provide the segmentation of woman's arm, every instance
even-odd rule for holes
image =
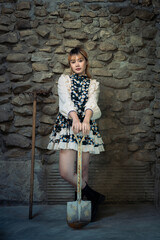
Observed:
[[[68,75],[61,75],[58,81],[58,87],[59,103],[59,112],[67,118],[69,117],[69,113],[72,111],[76,112],[76,109],[72,100],[71,101],[70,86],[70,79]]]
[[[84,135],[89,134],[90,130],[90,120],[92,115],[92,111],[89,109],[87,109],[85,113],[85,117],[82,123],[80,121],[78,117],[76,112],[72,111],[69,114],[72,119],[73,119],[72,128],[73,132],[76,134],[80,132],[81,130]]]
[[[92,112],[91,120],[93,120],[97,119],[101,117],[101,113],[100,109],[97,104],[99,96],[100,89],[99,88],[99,82],[98,82],[95,80],[91,80],[90,86],[89,89],[88,100],[85,106],[85,111],[87,110],[91,110]]]
[[[76,112],[72,111],[69,113],[69,115],[72,119],[73,120],[72,125],[72,129],[75,134],[79,133],[82,129],[82,125],[78,117]]]
[[[88,109],[85,111],[85,117],[82,123],[82,132],[85,136],[85,134],[89,134],[90,130],[90,120],[92,116],[93,113],[92,110]]]

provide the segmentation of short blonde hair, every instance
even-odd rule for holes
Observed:
[[[87,74],[88,78],[91,78],[91,74],[89,72],[89,65],[88,56],[85,50],[81,48],[78,47],[74,48],[70,51],[70,52],[68,56],[68,62],[70,67],[70,61],[72,56],[75,55],[81,54],[85,59],[87,63],[85,73]]]

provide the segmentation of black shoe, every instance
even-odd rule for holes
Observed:
[[[75,194],[74,199],[76,202],[77,198],[77,192],[75,190]],[[81,198],[83,201],[84,196],[83,192],[82,190]]]
[[[97,192],[88,186],[88,185],[87,183],[85,187],[82,191],[83,195],[85,195],[87,198],[87,200],[90,200],[92,205],[92,212],[91,221],[94,221],[95,219],[98,207],[98,205],[104,202],[105,200],[105,196]]]
[[[104,195],[97,192],[90,187],[89,186],[87,183],[85,187],[82,191],[82,192],[83,197],[84,195],[88,198],[86,199],[95,202],[93,203],[99,204],[103,203],[105,201],[105,197]]]
[[[75,191],[74,199],[76,202],[77,198],[77,192]]]

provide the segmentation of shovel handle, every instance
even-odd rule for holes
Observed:
[[[79,141],[77,136],[78,135],[74,134],[75,137],[79,147],[80,143],[81,145],[84,139],[86,137],[83,135],[82,139]]]
[[[77,135],[74,135],[78,144],[78,152],[77,167],[77,199],[80,203],[81,199],[81,195],[82,181],[82,143],[85,137],[84,134],[81,140],[79,142]]]

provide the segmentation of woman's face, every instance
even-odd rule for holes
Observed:
[[[85,73],[87,62],[85,58],[84,58],[82,54],[77,54],[79,55],[74,54],[76,55],[72,55],[71,58],[70,62],[70,66],[73,72],[80,75],[84,75]]]

